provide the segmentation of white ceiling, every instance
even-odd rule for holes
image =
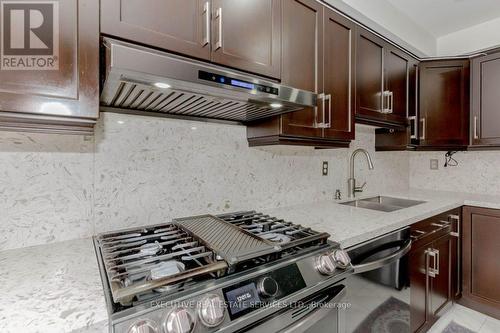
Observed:
[[[500,0],[385,0],[412,19],[416,23],[436,37],[440,37],[496,18],[500,17]]]

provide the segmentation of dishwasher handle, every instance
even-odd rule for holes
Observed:
[[[353,266],[354,270],[354,274],[364,273],[365,272],[378,269],[382,267],[392,263],[398,260],[408,253],[411,249],[412,241],[408,239],[404,244],[401,249],[383,258],[369,262]]]

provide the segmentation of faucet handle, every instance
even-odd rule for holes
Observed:
[[[356,186],[354,190],[356,192],[363,192],[364,188],[366,184],[366,180],[361,186]]]

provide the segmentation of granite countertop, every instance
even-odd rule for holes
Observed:
[[[381,195],[418,200],[422,200],[427,202],[415,206],[392,212],[383,212],[338,204],[350,200],[335,201],[335,200],[304,204],[265,210],[264,213],[313,228],[318,231],[328,232],[331,236],[331,240],[340,243],[342,247],[346,248],[433,216],[464,205],[475,206],[500,209],[500,196],[493,196],[462,193],[421,190],[412,189],[408,191],[359,195],[356,199]]]
[[[45,245],[9,250],[0,252],[0,332],[49,332],[53,333],[66,332],[107,332],[107,311],[96,256],[91,239],[82,239]]]
[[[99,333],[108,331],[108,316],[96,257],[91,238],[4,251],[0,253],[0,332],[74,332]],[[331,234],[331,239],[338,242],[345,248],[370,239],[448,210],[465,205],[500,209],[500,197],[450,192],[441,192],[421,190],[411,190],[405,192],[379,193],[383,195],[404,198],[422,200],[426,202],[416,206],[389,213],[341,205],[335,200],[264,210],[265,213],[313,228],[319,231],[325,231]],[[369,197],[373,195],[365,194],[361,197]]]

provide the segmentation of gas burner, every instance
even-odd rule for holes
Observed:
[[[347,266],[335,265],[332,254],[339,249],[339,245],[328,241],[329,234],[315,231],[309,228],[253,211],[244,211],[216,216],[206,215],[176,219],[172,222],[153,226],[100,234],[94,237],[94,243],[98,257],[105,290],[106,299],[111,311],[110,322],[111,332],[122,333],[157,327],[168,325],[180,325],[191,328],[190,332],[212,332],[215,327],[230,325],[232,320],[254,310],[248,309],[241,313],[222,309],[216,305],[233,298],[252,295],[265,302],[281,298],[299,291],[304,292],[317,288],[318,283],[328,286],[340,279],[349,271]],[[196,311],[176,304],[180,299],[189,301],[196,307]],[[318,266],[318,262],[332,263],[326,270]],[[168,300],[167,309],[153,305]],[[286,288],[280,294],[279,288]],[[294,283],[289,283],[291,277]],[[229,317],[224,314],[229,311]]]
[[[218,215],[218,217],[244,230],[262,238],[279,244],[283,249],[290,248],[297,246],[308,246],[324,242],[330,235],[317,232],[309,228],[267,215],[253,211],[243,211],[228,214]]]

